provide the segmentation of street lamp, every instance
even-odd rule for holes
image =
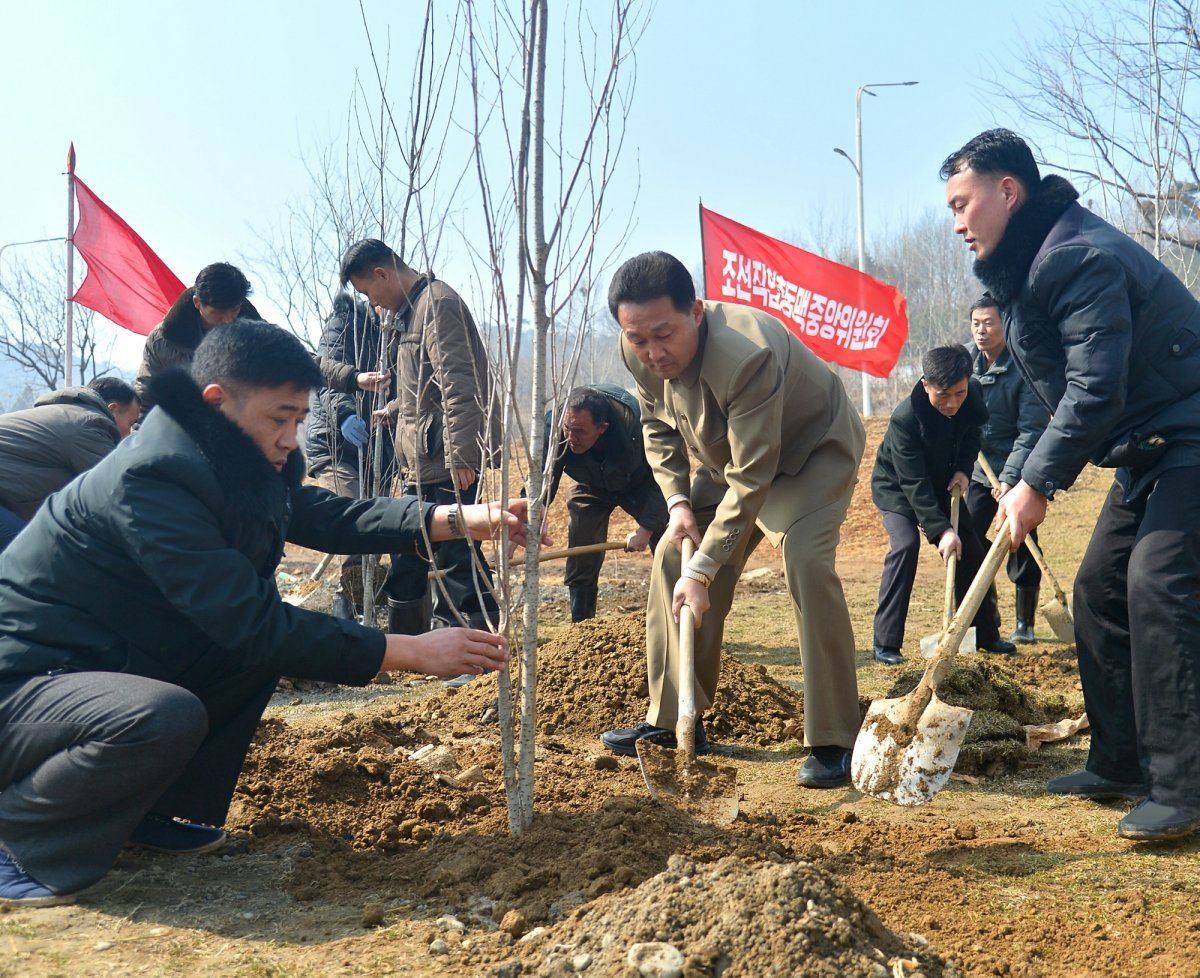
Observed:
[[[853,159],[843,149],[835,147],[833,151],[847,159],[855,170],[857,181],[857,230],[858,268],[860,272],[866,272],[865,261],[864,192],[862,146],[862,122],[861,103],[864,92],[873,96],[877,95],[872,89],[883,87],[912,86],[918,84],[917,81],[874,83],[860,86],[856,92],[856,153]],[[863,414],[867,418],[872,415],[870,376],[863,370],[862,377]]]

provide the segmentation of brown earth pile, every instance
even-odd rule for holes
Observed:
[[[638,974],[638,964],[654,955],[669,968],[672,962],[679,970],[648,972],[731,978],[803,978],[810,976],[884,978],[889,975],[950,976],[957,974],[916,935],[901,937],[888,930],[874,913],[837,880],[807,861],[752,862],[731,856],[706,866],[681,856],[673,856],[667,871],[645,882],[633,892],[602,899],[573,913],[567,921],[544,934],[529,952],[523,952],[521,972],[546,977],[576,974],[584,964],[587,975],[621,976]]]
[[[1067,716],[1069,711],[1062,695],[1045,696],[1026,690],[1005,668],[983,660],[957,666],[937,690],[940,699],[949,704],[974,710],[955,768],[960,773],[992,776],[1002,771],[1016,769],[1031,756],[1026,744],[1024,725],[1054,722]],[[888,698],[906,695],[916,687],[924,672],[923,667],[903,671],[887,694]]]
[[[537,708],[539,735],[594,737],[605,729],[630,726],[644,719],[648,698],[645,658],[645,618],[642,612],[578,623],[539,650]],[[708,737],[719,742],[764,747],[785,741],[802,721],[802,697],[770,677],[763,666],[744,665],[726,654],[714,706],[704,715]],[[477,723],[494,709],[497,697],[495,677],[485,677],[466,686],[446,709],[450,717]]]

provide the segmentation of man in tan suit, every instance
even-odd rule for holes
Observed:
[[[630,729],[607,731],[600,738],[610,750],[631,756],[641,736],[674,747],[677,712],[678,615],[686,603],[696,620],[696,703],[701,711],[712,703],[718,680],[723,626],[739,576],[750,553],[764,537],[782,553],[785,575],[795,608],[805,682],[805,737],[813,752],[798,772],[798,784],[829,789],[848,783],[850,753],[860,724],[852,626],[835,563],[835,552],[865,445],[864,427],[835,375],[775,318],[749,307],[697,300],[689,271],[675,258],[661,251],[629,259],[617,272],[609,289],[609,308],[621,327],[621,352],[639,391],[647,457],[669,506],[669,525],[655,552],[647,612],[647,651],[650,703],[646,721]],[[679,549],[684,536],[696,542],[696,554],[683,569]],[[697,752],[711,750],[697,721]]]

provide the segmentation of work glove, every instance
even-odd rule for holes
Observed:
[[[369,430],[365,422],[356,415],[351,415],[342,422],[340,429],[345,441],[357,449],[362,448],[369,441]]]

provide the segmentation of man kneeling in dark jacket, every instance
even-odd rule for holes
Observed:
[[[153,381],[158,410],[112,454],[45,504],[0,559],[0,901],[34,907],[72,901],[74,893],[101,879],[127,841],[167,852],[199,852],[217,847],[239,771],[262,713],[280,675],[364,686],[380,669],[451,675],[503,668],[508,656],[502,636],[454,627],[416,636],[391,635],[282,602],[273,577],[286,542],[335,553],[422,552],[425,532],[435,541],[466,534],[485,540],[502,526],[523,543],[524,505],[435,506],[412,497],[352,500],[300,482],[305,471],[296,436],[320,377],[311,356],[291,334],[265,323],[241,320],[209,334],[198,348],[191,372],[167,372]]]

